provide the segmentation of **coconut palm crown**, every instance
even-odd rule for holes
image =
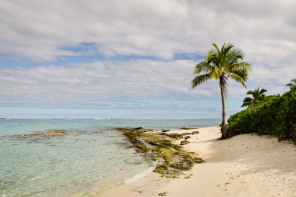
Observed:
[[[226,87],[228,79],[232,79],[246,87],[245,81],[247,80],[249,71],[251,71],[251,66],[248,62],[243,62],[244,54],[240,49],[236,48],[231,44],[225,44],[225,42],[220,50],[215,43],[211,44],[216,48],[210,50],[204,60],[198,63],[195,67],[194,72],[197,76],[192,80],[192,88],[196,87],[210,79],[218,80],[219,84],[222,102],[222,128],[226,126],[227,124],[226,106],[225,101]],[[221,128],[222,134],[223,139],[223,131]]]
[[[263,88],[263,89],[258,88],[254,90],[253,91],[251,90],[250,89],[247,93],[247,95],[252,95],[253,97],[254,98],[248,97],[246,97],[243,101],[243,105],[240,107],[252,107],[261,101],[263,101],[266,95],[267,90]]]
[[[290,83],[289,83],[285,85],[291,87],[296,86],[296,78],[294,79],[292,79]]]

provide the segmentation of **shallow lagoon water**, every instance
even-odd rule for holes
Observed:
[[[136,127],[141,126],[149,128],[169,129],[183,127],[202,127],[218,125],[220,120],[213,119],[211,120],[0,120],[0,196],[72,196],[101,190],[107,187],[124,182],[142,173],[151,167],[152,164],[141,155],[137,153],[126,139],[121,132],[115,130],[111,130],[112,127]],[[68,135],[64,136],[46,137],[34,136],[28,137],[14,135],[18,134],[25,134],[49,130],[53,129],[63,129],[67,130]]]

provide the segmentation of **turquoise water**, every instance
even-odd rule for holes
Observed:
[[[121,132],[109,129],[115,127],[138,127],[140,126],[148,128],[171,129],[183,127],[204,127],[218,125],[220,120],[215,119],[205,120],[92,120],[45,120],[0,120],[0,196],[67,196],[80,195],[95,191],[99,191],[107,187],[127,181],[151,168],[152,164],[141,155],[137,153],[126,139]],[[53,129],[63,129],[67,130],[68,135],[64,136],[46,137],[30,137],[14,136],[17,134],[25,134],[49,130]]]

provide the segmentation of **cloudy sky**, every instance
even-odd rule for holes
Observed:
[[[216,42],[218,46],[230,42],[245,52],[245,60],[252,65],[253,70],[247,82],[248,90],[230,80],[227,103],[228,115],[238,112],[247,91],[259,87],[268,89],[268,94],[281,94],[289,89],[285,86],[292,78],[296,78],[296,0],[250,0],[246,1],[232,0],[108,0],[48,0],[0,0],[0,116],[10,118],[141,118],[221,118],[221,103],[217,81],[210,81],[194,89],[191,88],[194,65],[203,58]]]

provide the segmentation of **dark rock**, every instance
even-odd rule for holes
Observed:
[[[163,193],[159,193],[159,196],[167,196],[168,192],[161,192]]]
[[[185,140],[186,141],[181,141],[180,145],[185,145],[191,143],[189,141]]]
[[[185,136],[185,140],[189,139],[191,137],[189,136]]]

